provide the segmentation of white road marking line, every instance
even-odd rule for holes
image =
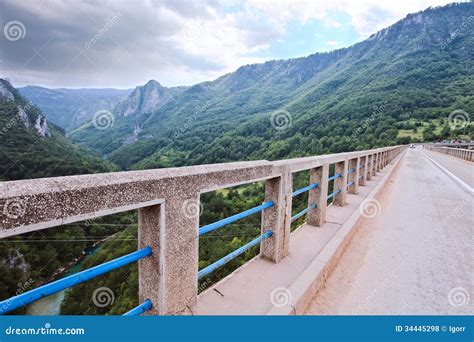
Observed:
[[[430,161],[439,168],[451,178],[466,191],[471,194],[474,193],[474,188],[471,187],[452,173],[435,161],[426,154],[420,150],[416,150],[425,156],[424,157]]]

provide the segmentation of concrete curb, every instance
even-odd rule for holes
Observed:
[[[291,302],[288,306],[280,307],[272,307],[265,315],[303,315],[315,296],[324,286],[326,280],[334,269],[359,227],[363,217],[359,209],[365,201],[379,197],[382,191],[388,183],[391,178],[399,168],[400,162],[406,153],[406,149],[389,164],[393,165],[361,204],[328,242],[313,261],[308,266],[304,272],[291,284],[288,290],[292,298]]]

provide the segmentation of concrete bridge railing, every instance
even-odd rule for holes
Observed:
[[[441,147],[433,145],[423,145],[426,149],[438,152],[456,157],[462,159],[472,162],[474,162],[474,150],[457,148],[447,147]]]
[[[338,178],[333,178],[335,192],[333,204],[337,206],[345,206],[347,193],[355,193],[407,146],[396,146],[370,150],[277,161],[254,161],[139,171],[135,171],[15,181],[0,183],[0,238],[16,235],[121,212],[138,209],[138,249],[151,248],[151,255],[139,258],[139,292],[140,302],[147,301],[153,305],[147,314],[182,314],[194,309],[197,302],[198,288],[199,208],[200,194],[211,191],[258,181],[265,181],[265,203],[272,202],[272,206],[262,211],[261,230],[263,234],[271,229],[271,236],[262,241],[260,247],[260,257],[275,263],[280,262],[289,252],[289,248],[293,183],[292,178],[294,173],[310,169],[310,184],[319,184],[309,190],[309,203],[317,203],[316,207],[307,211],[307,223],[319,227],[325,222],[328,193],[329,167],[334,164]]]

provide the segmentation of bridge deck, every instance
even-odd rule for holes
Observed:
[[[474,298],[468,299],[474,292],[473,213],[474,206],[473,193],[465,190],[473,185],[474,169],[473,164],[434,152],[417,148],[408,150],[391,182],[385,189],[380,199],[382,209],[379,215],[370,219],[365,219],[331,275],[327,280],[324,289],[319,292],[306,313],[319,315],[324,314],[474,314]],[[444,171],[427,158],[431,158],[468,185],[463,187]],[[465,304],[457,307],[451,304]]]

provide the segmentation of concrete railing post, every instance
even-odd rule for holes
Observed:
[[[362,156],[364,157],[360,157],[360,165],[362,165],[362,167],[360,169],[360,175],[363,176],[359,179],[358,180],[358,184],[359,186],[363,186],[367,183],[366,182],[368,175],[367,168],[368,156]]]
[[[341,177],[335,179],[334,184],[334,191],[338,189],[341,191],[334,198],[334,205],[339,206],[343,206],[346,204],[347,188],[347,178],[348,162],[346,158],[344,161],[335,164],[335,173],[341,174]]]
[[[261,229],[262,234],[269,230],[273,231],[272,236],[261,243],[260,253],[261,257],[273,262],[277,263],[289,253],[289,244],[291,220],[292,192],[292,176],[289,171],[285,171],[281,177],[272,178],[267,180],[265,186],[265,202],[271,201],[275,204],[271,207],[266,209],[262,212]]]
[[[377,168],[378,162],[378,154],[376,153],[375,152],[372,156],[372,176],[376,176],[377,175],[378,167]]]
[[[138,248],[140,249],[149,246],[152,248],[152,255],[138,261],[139,283],[139,302],[141,303],[148,299],[154,304],[151,310],[146,312],[147,315],[158,315],[161,301],[162,302],[160,289],[159,285],[161,280],[160,263],[160,254],[159,252],[161,243],[160,236],[160,229],[163,219],[162,215],[161,205],[142,208],[138,210]]]
[[[139,264],[140,276],[140,299],[155,298],[153,302],[154,309],[151,314],[172,315],[194,312],[197,301],[198,243],[198,230],[200,209],[199,194],[194,194],[187,198],[176,197],[164,200],[166,202],[158,207],[143,208],[139,210],[139,233],[140,245],[151,245],[153,253],[151,257],[141,260]]]
[[[316,208],[317,209],[309,210],[307,216],[307,224],[319,227],[323,225],[325,221],[326,215],[327,202],[328,188],[328,184],[329,164],[324,164],[321,166],[310,170],[310,184],[318,183],[317,187],[310,190],[308,198],[308,206],[314,203],[318,204]]]
[[[371,179],[373,166],[373,155],[370,155],[370,154],[366,156],[366,181],[368,181]]]
[[[348,175],[348,183],[353,182],[355,183],[347,187],[348,193],[351,194],[357,194],[358,192],[358,188],[359,184],[358,180],[359,174],[359,166],[360,160],[359,158],[355,158],[348,161],[348,168],[349,170],[354,169],[355,171],[349,174]]]

